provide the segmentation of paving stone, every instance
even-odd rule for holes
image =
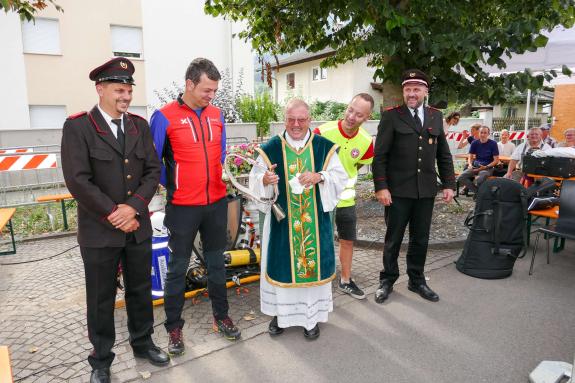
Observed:
[[[52,381],[88,382],[91,369],[85,359],[92,347],[87,338],[84,281],[84,274],[79,248],[74,248],[65,255],[41,262],[0,268],[0,300],[2,307],[0,314],[0,344],[7,344],[10,348],[14,378],[19,379],[46,368],[62,364],[66,367],[56,367],[37,377],[28,378],[25,382],[48,378]],[[188,348],[224,347],[234,344],[226,341],[211,328],[213,320],[210,301],[203,296],[196,301],[187,300],[184,306],[183,317],[185,321],[184,334]],[[115,314],[116,344],[114,351],[117,357],[113,365],[114,381],[119,382],[139,378],[138,369],[148,368],[146,361],[141,365],[135,360],[128,342],[127,317],[125,309],[118,309]],[[259,312],[259,284],[247,285],[248,291],[229,289],[230,316],[242,330],[267,322],[269,318]],[[382,251],[374,249],[355,249],[353,275],[360,286],[373,292],[378,285],[379,271],[382,267]],[[64,237],[23,243],[19,245],[17,257],[3,257],[3,262],[10,262],[32,260],[48,254],[54,254],[76,245],[76,238]],[[442,267],[452,261],[459,251],[445,251],[433,250],[428,253],[427,270]],[[165,314],[162,306],[156,306],[154,310],[155,326],[154,341],[161,347],[167,347],[167,337],[163,325]],[[405,274],[405,253],[401,252],[399,260],[401,275]],[[191,350],[177,362],[193,359],[198,353]],[[248,322],[242,318],[252,310],[256,318]],[[334,300],[345,295],[334,288]],[[31,355],[29,350],[34,347],[39,350]]]

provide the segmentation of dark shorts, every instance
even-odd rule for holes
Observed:
[[[357,221],[355,204],[354,206],[346,207],[336,208],[335,217],[335,221],[339,239],[354,241],[357,236],[356,229],[356,223]]]

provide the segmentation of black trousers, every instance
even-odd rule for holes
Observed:
[[[225,319],[228,314],[228,305],[226,285],[226,273],[223,253],[227,243],[227,199],[225,198],[212,204],[203,206],[180,206],[170,204],[166,205],[166,216],[164,222],[169,231],[170,238],[168,246],[170,250],[170,254],[164,292],[164,306],[166,314],[165,326],[167,331],[177,328],[182,328],[185,322],[181,316],[184,304],[185,284],[185,279],[191,256],[193,244],[199,230],[201,236],[203,255],[207,264],[208,280],[208,290],[214,316],[218,319]]]
[[[386,280],[393,284],[399,276],[398,258],[406,227],[409,223],[409,243],[406,257],[407,267],[407,273],[411,282],[417,284],[425,282],[424,271],[431,222],[434,203],[435,198],[425,198],[417,199],[393,197],[391,206],[385,208],[385,217],[387,228],[385,238],[383,258],[384,269],[380,274],[380,280]]]
[[[133,234],[128,234],[125,247],[116,247],[96,248],[80,247],[85,272],[87,303],[87,322],[89,339],[94,348],[88,359],[92,368],[105,368],[111,365],[115,355],[111,350],[115,341],[114,312],[116,293],[116,277],[119,264],[121,261],[125,288],[125,297],[128,320],[128,328],[130,336],[130,344],[135,351],[144,351],[154,344],[151,338],[153,331],[153,311],[151,289],[151,260],[152,250],[151,239],[146,240],[139,244],[135,240]]]

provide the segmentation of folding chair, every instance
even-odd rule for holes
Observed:
[[[564,180],[561,187],[559,215],[554,225],[547,225],[543,227],[539,227],[535,232],[537,235],[535,240],[529,274],[530,276],[533,271],[535,257],[536,255],[538,242],[541,234],[544,234],[546,238],[547,250],[547,264],[549,264],[550,258],[549,241],[551,237],[565,239],[575,240],[575,180]]]

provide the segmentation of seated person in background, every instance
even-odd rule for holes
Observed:
[[[557,142],[554,138],[549,135],[551,127],[548,123],[544,125],[540,126],[540,128],[542,132],[542,141],[548,145],[552,148],[553,148],[557,147],[558,143]]]
[[[512,154],[511,157],[506,174],[504,176],[505,178],[512,179],[516,181],[520,181],[524,175],[521,170],[517,170],[517,168],[521,169],[522,160],[525,155],[537,150],[546,150],[552,148],[542,140],[542,130],[539,128],[531,128],[528,133],[526,142],[524,142],[517,147]]]
[[[510,135],[508,130],[506,129],[505,129],[501,131],[500,136],[500,142],[499,140],[498,145],[499,155],[502,156],[511,156],[513,153],[516,147],[514,143],[510,141],[509,140]]]
[[[470,144],[475,140],[479,138],[479,130],[481,126],[481,124],[473,124],[470,129],[471,131],[471,135],[464,134],[462,138],[459,142],[457,148],[457,149],[461,149]]]
[[[499,153],[497,144],[494,140],[489,139],[490,129],[486,126],[482,126],[479,130],[479,139],[472,142],[469,150],[468,161],[468,168],[458,178],[459,183],[468,189],[463,193],[466,194],[468,190],[476,193],[479,187],[488,177],[492,175],[494,166],[499,162]]]
[[[503,129],[500,133],[500,141],[496,144],[498,145],[499,155],[502,156],[510,157],[515,149],[515,144],[509,140],[510,135],[508,129]],[[493,175],[498,177],[502,177],[506,174],[507,168],[506,164],[500,161],[495,167]]]
[[[562,142],[557,146],[562,147],[575,147],[575,128],[570,128],[566,130],[565,129],[564,135],[566,140]]]
[[[448,132],[450,128],[457,125],[460,119],[460,113],[458,112],[452,112],[445,118],[443,126],[444,126],[444,132]]]

